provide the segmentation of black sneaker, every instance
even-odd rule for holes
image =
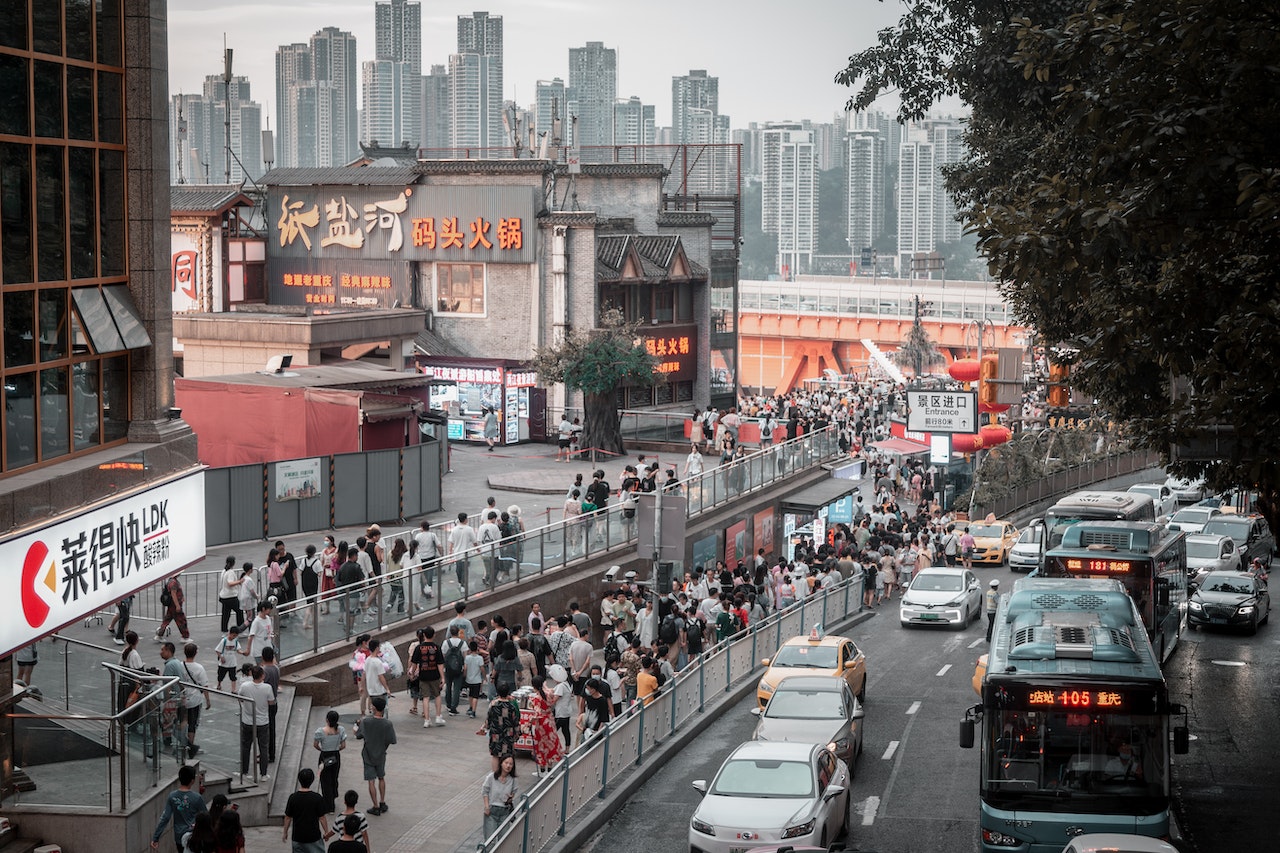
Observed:
[[[368,809],[366,813],[367,814],[372,816],[376,816],[380,815],[382,810],[377,806],[373,806]]]

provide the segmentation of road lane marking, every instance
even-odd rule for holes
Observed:
[[[969,644],[968,648],[972,649],[982,644],[984,644],[988,641],[983,637],[979,637]]]
[[[944,644],[943,651],[944,655],[949,653],[957,649],[962,641],[963,637],[957,636],[947,640]]]
[[[907,715],[914,715],[919,709],[921,705],[921,701],[916,701],[911,704],[906,712]]]
[[[936,676],[940,677],[944,675],[949,671],[953,664],[945,664],[936,674]]]
[[[1212,660],[1211,663],[1221,666],[1236,667],[1242,667],[1246,666],[1246,663],[1242,661],[1226,660]]]
[[[882,760],[888,760],[892,758],[900,742],[895,740],[894,741],[890,741],[886,750],[882,756]]]
[[[871,796],[864,802],[862,810],[862,826],[869,826],[873,824],[880,801],[880,797]]]

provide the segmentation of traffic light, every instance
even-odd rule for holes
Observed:
[[[1047,397],[1048,406],[1054,408],[1067,408],[1070,403],[1070,389],[1068,384],[1069,368],[1066,364],[1051,363],[1049,369],[1049,379]]]
[[[995,406],[998,402],[998,388],[996,382],[998,378],[998,358],[993,355],[984,357],[981,361],[979,371],[978,398],[980,404],[986,406]]]

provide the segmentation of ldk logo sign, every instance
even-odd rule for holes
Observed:
[[[25,619],[31,627],[37,628],[43,625],[51,610],[49,602],[57,600],[57,561],[50,553],[48,546],[43,541],[37,540],[31,544],[24,559],[21,582],[21,602]]]

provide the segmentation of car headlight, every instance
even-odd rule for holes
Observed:
[[[714,828],[710,824],[695,817],[691,821],[691,825],[692,829],[702,834],[715,837]]]
[[[1239,606],[1238,610],[1238,614],[1244,615],[1251,614],[1255,608],[1255,604],[1247,604]]]
[[[759,686],[759,692],[766,693],[771,693],[775,690],[774,686],[766,682],[762,681]]]
[[[1195,611],[1202,611],[1202,605],[1198,602],[1193,600],[1189,602],[1189,609]]]
[[[787,827],[782,834],[782,839],[790,839],[808,834],[813,831],[816,820],[811,820],[803,824]]]

